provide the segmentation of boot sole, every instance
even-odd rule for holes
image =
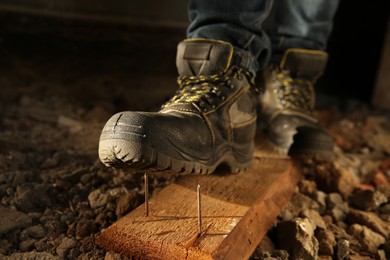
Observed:
[[[101,161],[107,166],[111,166],[117,168],[130,168],[136,170],[141,170],[147,172],[164,172],[185,173],[208,174],[214,172],[218,166],[224,165],[228,167],[232,173],[248,169],[250,166],[251,160],[240,163],[232,153],[225,153],[216,161],[212,159],[202,163],[195,158],[191,161],[186,161],[177,159],[160,152],[146,145],[139,142],[120,139],[104,139],[99,142],[99,156]]]
[[[290,147],[283,146],[277,145],[281,142],[275,142],[271,139],[268,139],[268,142],[271,146],[273,150],[282,155],[288,155],[292,157],[306,157],[313,158],[321,160],[334,160],[334,150],[333,143],[325,140],[311,140],[305,139],[298,142],[293,142]]]

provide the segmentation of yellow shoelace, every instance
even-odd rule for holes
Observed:
[[[167,103],[163,105],[163,108],[173,105],[180,104],[194,103],[205,110],[208,108],[206,107],[214,108],[217,106],[218,102],[225,99],[227,97],[223,90],[235,88],[231,83],[231,79],[240,77],[244,74],[251,75],[244,70],[233,67],[225,73],[218,74],[214,75],[204,76],[203,75],[197,76],[182,76],[178,77],[177,83],[180,85],[179,89],[176,93]]]
[[[314,93],[313,88],[313,84],[309,80],[301,79],[292,79],[288,72],[284,71],[276,71],[274,78],[276,82],[274,85],[274,93],[278,98],[280,102],[284,108],[300,109],[308,112],[312,112],[312,101]]]

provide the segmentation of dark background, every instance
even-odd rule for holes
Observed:
[[[91,2],[86,0],[76,1],[21,1],[1,0],[0,5],[0,67],[12,70],[15,59],[21,59],[23,64],[29,63],[34,70],[41,71],[37,74],[45,78],[45,71],[55,70],[58,75],[62,72],[69,89],[61,91],[83,96],[82,91],[104,92],[107,87],[119,93],[116,102],[123,103],[123,108],[130,106],[124,94],[140,85],[133,82],[131,78],[135,75],[165,75],[166,80],[164,84],[156,83],[157,87],[166,89],[161,92],[161,101],[165,100],[175,89],[175,55],[177,42],[185,38],[185,30],[188,23],[186,16],[186,1],[178,0],[163,1],[149,0],[140,2],[116,0],[109,3],[98,1]],[[345,98],[356,98],[363,101],[370,102],[375,81],[388,19],[390,1],[344,1],[341,2],[334,21],[334,27],[328,46],[330,60],[325,74],[318,83],[319,92],[333,97],[342,105]],[[109,76],[120,72],[124,72],[116,76],[115,82],[108,82],[105,88],[103,83],[96,86],[84,84],[79,93],[70,87],[72,83],[78,82],[89,75]],[[54,84],[59,78],[50,79],[48,74],[49,84]],[[149,109],[153,104],[147,104]],[[44,92],[47,88],[41,87]],[[8,72],[4,69],[3,74]]]
[[[382,48],[389,14],[390,1],[345,1],[341,1],[338,10],[334,19],[334,27],[328,45],[328,50],[330,54],[329,62],[327,68],[326,73],[319,83],[320,90],[343,98],[354,97],[368,102],[370,101],[377,73],[378,65],[380,61]]]

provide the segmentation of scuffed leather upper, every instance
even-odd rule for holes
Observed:
[[[193,40],[189,40],[178,43],[176,63],[179,75],[182,76],[197,76],[202,75],[204,76],[213,75],[226,72],[229,67],[233,53],[233,46],[225,42],[197,39]]]
[[[140,148],[151,149],[181,161],[198,161],[207,164],[214,164],[223,155],[227,153],[237,157],[238,163],[248,163],[252,157],[256,127],[256,109],[258,102],[252,82],[252,76],[242,69],[234,66],[230,63],[234,50],[231,44],[220,41],[200,39],[190,39],[179,43],[177,54],[177,66],[179,73],[179,89],[174,97],[163,106],[159,112],[122,112],[114,116],[106,126],[100,139],[120,139],[143,144]],[[138,151],[141,155],[144,151]]]
[[[265,87],[260,100],[262,112],[261,115],[261,122],[266,129],[269,137],[276,145],[284,149],[288,149],[293,142],[293,136],[303,127],[305,127],[305,133],[309,136],[311,129],[316,135],[320,132],[327,136],[326,139],[329,139],[326,132],[322,128],[313,116],[313,112],[315,103],[315,93],[313,84],[322,74],[325,68],[328,57],[327,53],[322,51],[295,49],[288,49],[283,57],[279,66],[270,66],[264,73]]]

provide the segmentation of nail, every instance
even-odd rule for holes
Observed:
[[[202,232],[202,216],[201,201],[200,186],[198,183],[197,188],[197,196],[198,212],[198,235],[200,236]]]
[[[149,191],[148,182],[148,176],[146,172],[144,175],[144,184],[145,206],[145,216],[148,217],[149,215],[149,211],[148,194],[148,189]]]

